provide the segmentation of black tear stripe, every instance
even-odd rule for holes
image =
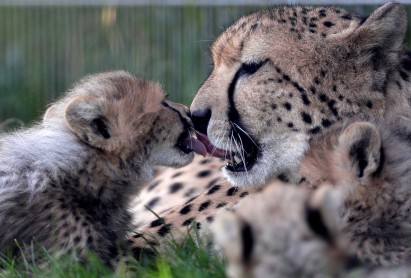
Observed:
[[[235,106],[234,99],[234,97],[235,87],[237,83],[239,78],[244,75],[249,75],[253,74],[260,68],[270,60],[268,59],[258,63],[246,64],[242,64],[238,71],[236,73],[228,88],[228,101],[229,105],[228,110],[228,120],[235,123],[241,127],[240,118],[239,114]]]

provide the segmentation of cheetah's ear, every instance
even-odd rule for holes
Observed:
[[[109,143],[105,142],[111,137],[109,125],[108,121],[104,115],[104,101],[94,97],[86,97],[83,96],[75,98],[68,103],[65,109],[65,119],[68,126],[81,140],[90,145],[99,148],[103,148]]]
[[[400,4],[393,2],[389,2],[376,10],[366,19],[364,23],[357,28],[350,36],[349,40],[355,51],[359,56],[359,61],[363,61],[367,63],[372,60],[374,68],[379,69],[385,67],[391,67],[398,64],[401,52],[404,47],[404,43],[407,25],[407,16],[405,8]]]
[[[356,172],[358,178],[362,179],[366,179],[375,173],[379,168],[381,156],[381,138],[378,130],[373,124],[366,122],[355,122],[348,126],[338,138],[339,149],[343,152],[343,156],[348,158],[350,164]]]
[[[340,48],[341,45],[349,46],[350,50],[350,55],[354,56],[356,61],[365,64],[369,64],[372,60],[372,65],[375,70],[390,68],[398,64],[402,50],[404,49],[404,41],[407,28],[407,14],[403,6],[394,2],[390,2],[375,10],[360,26],[352,26],[356,29],[350,29],[330,36],[330,39],[335,41],[335,44]]]

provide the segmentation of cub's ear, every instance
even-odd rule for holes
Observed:
[[[377,170],[380,163],[381,155],[381,138],[378,129],[373,124],[366,122],[356,122],[349,125],[338,138],[339,149],[343,152],[343,155],[351,161],[351,165],[355,168],[358,178],[365,179],[374,174]]]
[[[76,97],[67,104],[65,110],[65,119],[68,126],[81,140],[90,145],[99,148],[104,148],[108,143],[111,136],[110,131],[109,124],[104,112],[104,105],[103,100],[93,97]]]
[[[359,56],[360,61],[367,62],[371,60],[374,68],[379,69],[383,67],[391,67],[397,64],[399,60],[401,51],[403,49],[407,25],[407,16],[405,8],[400,4],[393,2],[389,2],[377,9],[351,34],[350,41]]]
[[[54,116],[54,112],[56,109],[56,105],[54,105],[56,104],[52,105],[48,108],[43,116],[43,122],[46,121]]]

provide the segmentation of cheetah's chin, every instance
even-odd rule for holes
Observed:
[[[245,147],[243,153],[234,152],[220,149],[214,146],[209,140],[207,136],[201,133],[196,131],[197,139],[202,142],[206,149],[208,154],[215,157],[225,159],[227,162],[225,169],[232,172],[244,172],[249,171],[253,167],[257,160],[258,154],[258,148],[252,144],[244,146]]]

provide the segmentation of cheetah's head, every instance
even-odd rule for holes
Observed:
[[[87,77],[81,81],[62,99],[49,108],[43,119],[45,125],[63,126],[67,127],[77,136],[79,141],[109,156],[122,158],[128,166],[151,165],[159,165],[179,167],[188,164],[193,158],[193,150],[196,146],[196,139],[189,137],[192,126],[188,110],[185,106],[166,100],[161,86],[157,83],[145,81],[128,73],[120,71],[99,74]]]
[[[388,3],[375,11],[367,18],[361,18],[342,9],[290,7],[262,11],[242,18],[226,30],[215,42],[211,50],[215,68],[198,92],[191,106],[192,118],[196,129],[206,136],[198,135],[213,155],[226,158],[228,162],[223,171],[231,182],[239,186],[245,186],[264,183],[274,176],[296,182],[299,162],[307,148],[309,139],[340,120],[352,116],[375,118],[396,110],[398,114],[409,108],[404,96],[392,91],[409,77],[399,64],[404,50],[403,42],[406,29],[406,12],[400,4]]]

